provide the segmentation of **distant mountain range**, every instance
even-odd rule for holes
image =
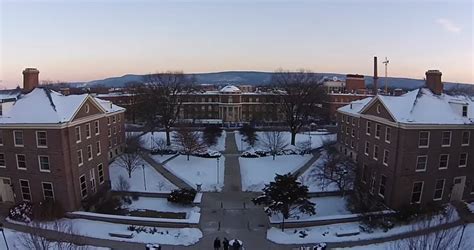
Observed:
[[[189,74],[194,76],[198,84],[210,84],[223,85],[232,84],[236,85],[240,84],[257,85],[262,85],[269,84],[271,80],[272,72],[242,71],[227,71],[226,72],[204,73]],[[86,82],[74,83],[75,86],[90,87],[95,87],[99,86],[108,87],[124,87],[126,84],[143,82],[144,75],[127,74],[119,77],[114,77]],[[387,83],[388,87],[393,88],[413,89],[421,87],[425,83],[423,79],[400,78],[396,77],[387,77]],[[346,78],[345,74],[331,73],[314,73],[318,75],[331,78],[336,77],[343,80]],[[445,89],[450,89],[455,86],[460,85],[472,87],[474,88],[474,85],[470,84],[462,83],[445,82]],[[365,76],[366,86],[370,86],[373,84],[373,80],[372,76]],[[384,77],[380,77],[378,82],[380,87],[383,87],[385,83]]]

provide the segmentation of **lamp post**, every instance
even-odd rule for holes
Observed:
[[[216,166],[217,170],[217,184],[219,184],[219,163],[220,157],[215,158],[217,159],[217,168]]]
[[[9,245],[8,247],[7,239],[6,239],[3,227],[3,223],[0,223],[0,230],[2,233],[6,247],[7,250],[9,250]]]
[[[143,174],[144,184],[145,192],[147,190],[146,183],[145,171],[145,167],[143,163],[142,165]]]

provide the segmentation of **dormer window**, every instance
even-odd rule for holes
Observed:
[[[467,117],[468,111],[468,106],[466,105],[465,104],[462,108],[462,117]]]

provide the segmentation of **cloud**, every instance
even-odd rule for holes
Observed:
[[[440,18],[435,21],[445,30],[452,33],[458,33],[461,31],[461,27],[460,27],[454,23],[450,20],[445,18]]]

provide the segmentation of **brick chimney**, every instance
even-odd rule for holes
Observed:
[[[430,89],[434,94],[439,95],[443,93],[443,84],[441,80],[442,73],[438,70],[429,70],[425,73],[426,77],[426,84],[425,82],[426,87]]]
[[[25,92],[29,92],[33,90],[34,88],[38,87],[39,83],[39,75],[40,71],[35,68],[26,68],[23,72],[23,91]]]

